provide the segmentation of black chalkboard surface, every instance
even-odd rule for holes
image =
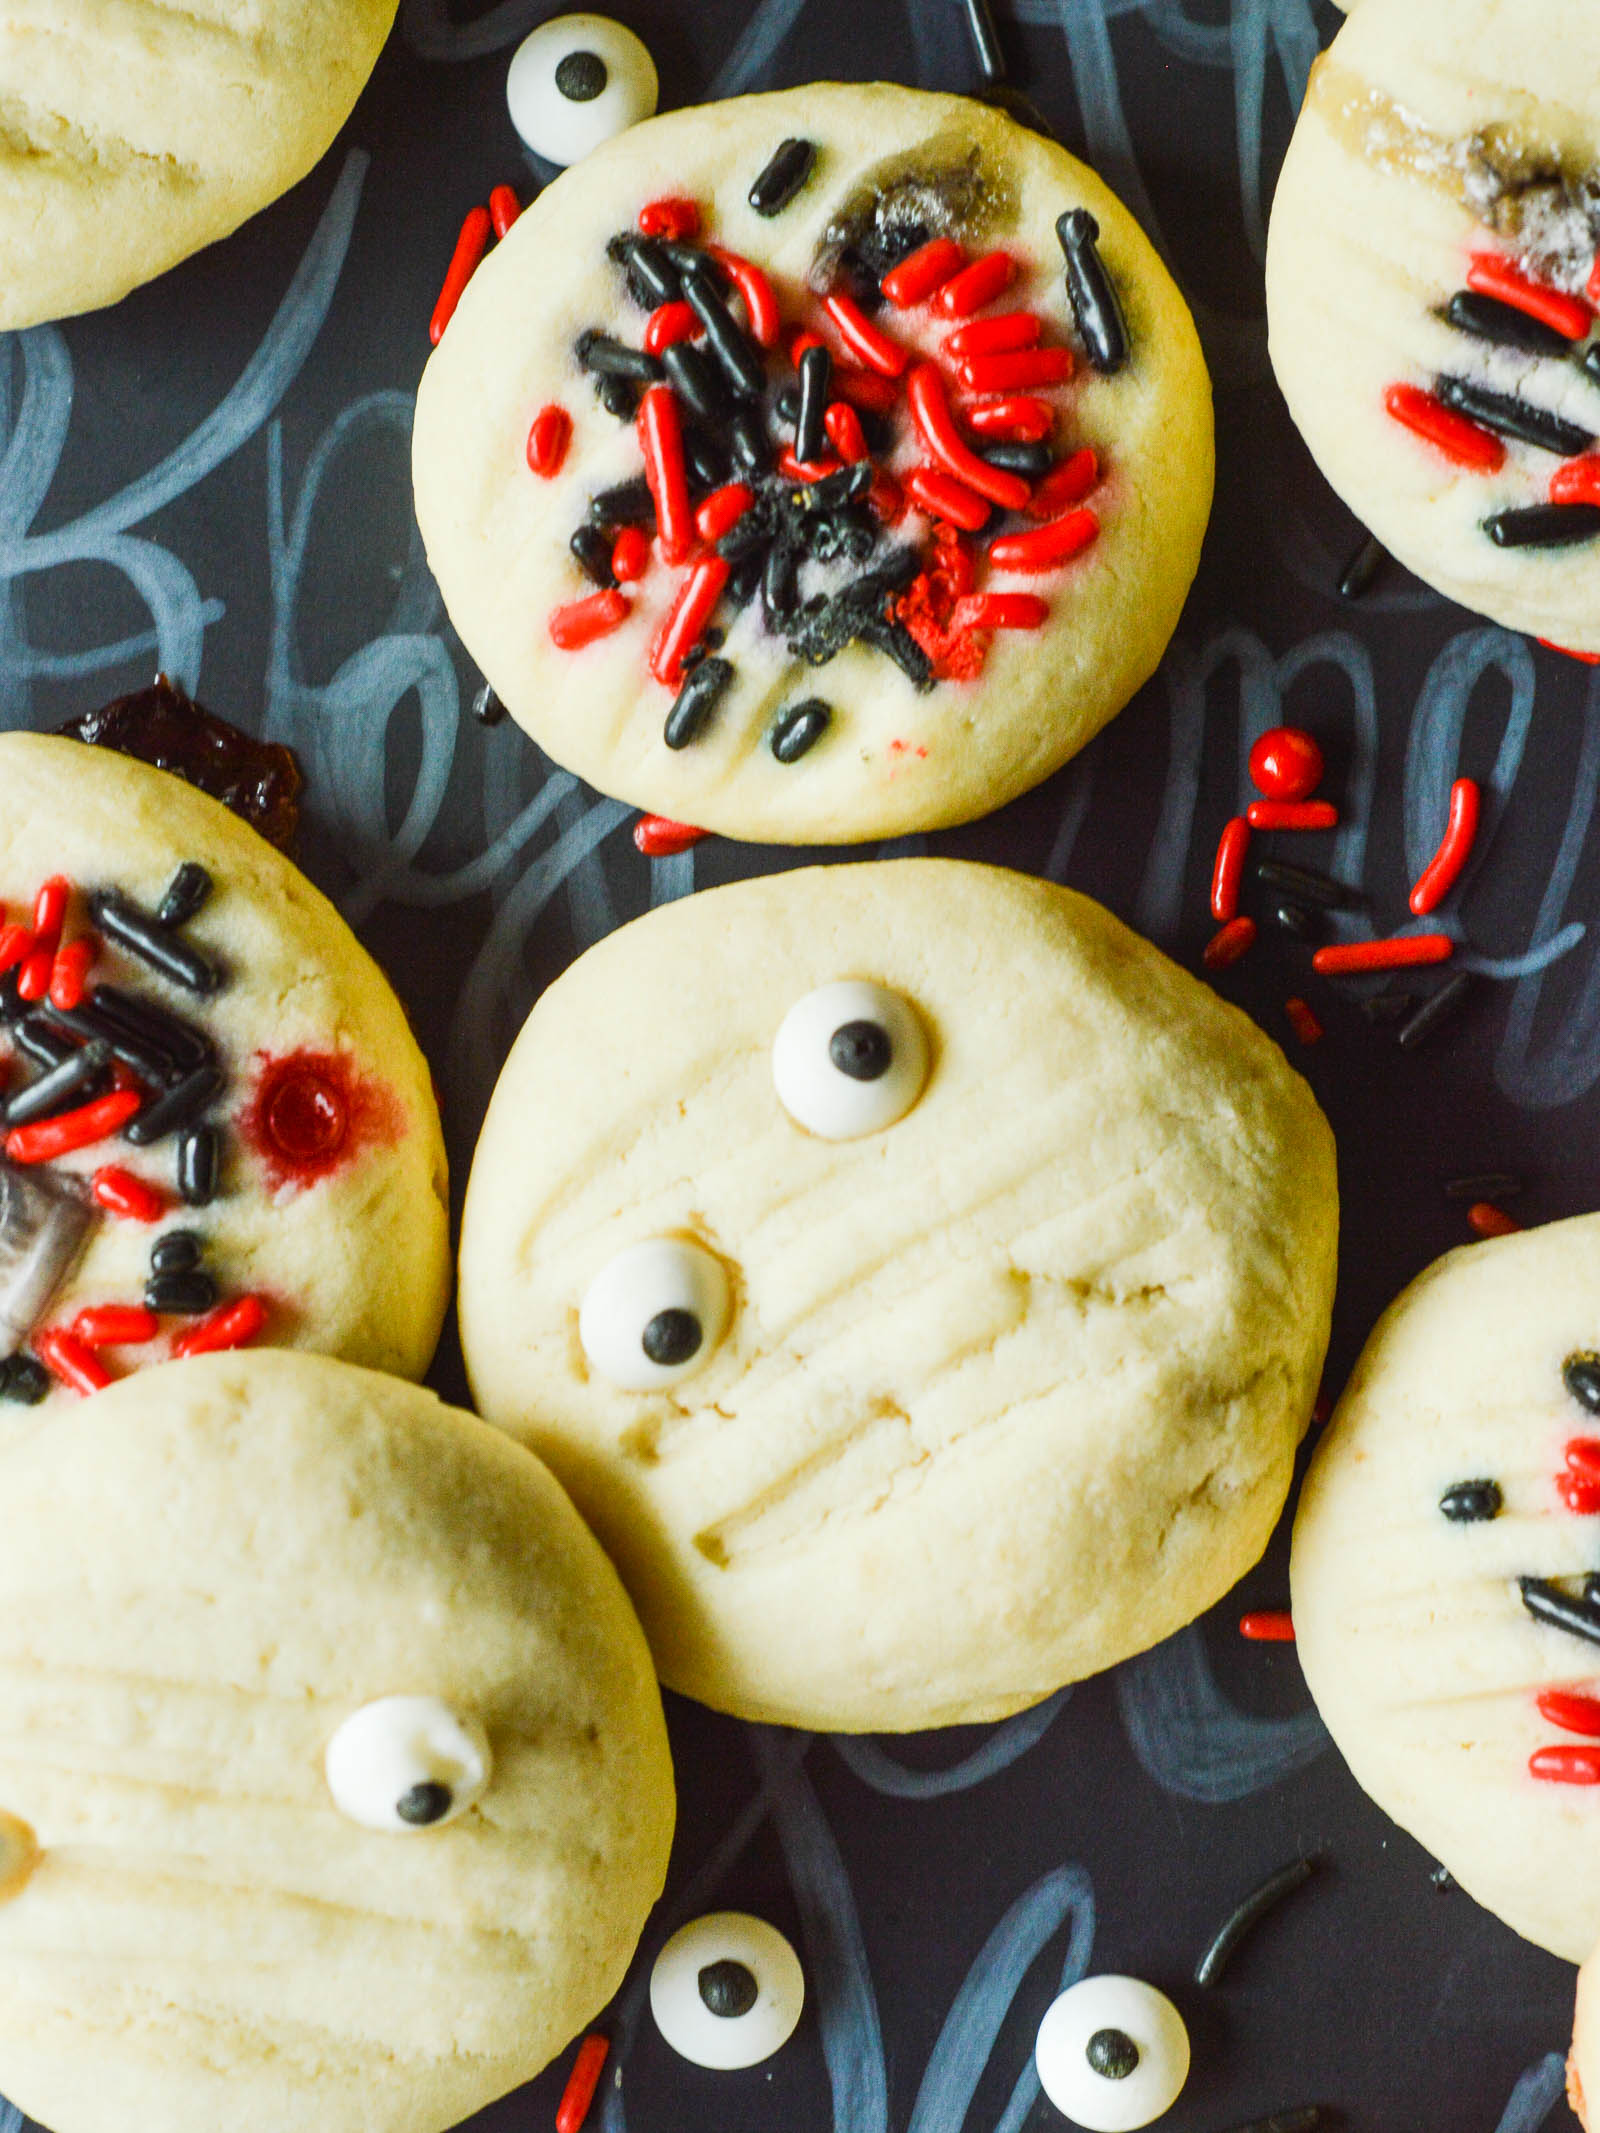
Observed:
[[[1030,2071],[1034,2029],[1065,1974],[1128,1970],[1171,1990],[1192,2026],[1194,2073],[1167,2125],[1194,2133],[1317,2102],[1368,2133],[1572,2126],[1559,2097],[1573,1974],[1430,1877],[1432,1863],[1358,1793],[1309,1708],[1292,1649],[1242,1643],[1239,1610],[1286,1601],[1284,1538],[1235,1597],[1168,1645],[997,1729],[892,1743],[800,1738],[671,1705],[682,1815],[670,1891],[608,2024],[614,2049],[592,2122],[605,2133],[1014,2133],[1059,2122]],[[0,726],[49,727],[165,669],[237,723],[294,744],[310,778],[303,860],[392,972],[441,1079],[458,1184],[501,1057],[539,987],[596,937],[657,901],[801,856],[715,841],[656,862],[635,853],[629,811],[580,787],[509,727],[485,734],[466,715],[476,678],[444,622],[410,514],[408,430],[431,306],[463,212],[499,181],[538,186],[503,105],[508,58],[549,0],[404,0],[397,32],[343,138],[311,178],[236,236],[104,314],[11,337],[0,365]],[[1248,741],[1283,715],[1315,725],[1344,811],[1337,854],[1389,926],[1432,847],[1453,775],[1479,778],[1488,804],[1457,960],[1481,979],[1460,1027],[1412,1056],[1307,971],[1304,950],[1277,932],[1219,984],[1281,1036],[1286,993],[1312,998],[1327,1040],[1296,1054],[1340,1136],[1346,1244],[1329,1385],[1337,1389],[1378,1309],[1465,1229],[1440,1180],[1486,1168],[1520,1173],[1527,1222],[1589,1209],[1600,1191],[1600,864],[1589,832],[1600,767],[1600,683],[1592,670],[1456,611],[1391,567],[1357,607],[1334,590],[1360,532],[1324,487],[1288,424],[1267,370],[1260,274],[1265,208],[1309,65],[1340,19],[1326,0],[1013,0],[999,21],[1008,66],[1067,144],[1100,167],[1156,235],[1200,319],[1219,395],[1220,496],[1200,578],[1163,671],[1085,756],[1024,800],[967,830],[907,844],[1048,873],[1102,899],[1192,967],[1210,931],[1205,889],[1217,831],[1240,802]],[[658,57],[665,105],[826,76],[979,87],[978,54],[959,0],[615,0]],[[673,2057],[652,2028],[645,1997],[651,1957],[672,1925],[713,1906],[770,1915],[804,1952],[810,2005],[794,2042],[749,2074],[706,2074]],[[1196,1955],[1237,1896],[1294,1853],[1319,1846],[1330,1863],[1206,1994],[1189,1982]],[[477,2122],[505,2130],[551,2126],[568,2059]],[[459,1364],[447,1353],[435,1380],[459,1397]]]

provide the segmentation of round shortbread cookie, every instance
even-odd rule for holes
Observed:
[[[55,2133],[183,2133],[221,2125],[260,2133],[438,2133],[534,2074],[615,1992],[666,1870],[674,1791],[663,1717],[645,1643],[616,1576],[549,1473],[504,1437],[418,1388],[322,1359],[264,1352],[171,1364],[41,1428],[6,1457],[7,1545],[0,1553],[0,1838],[15,1866],[0,1875],[0,2090]],[[359,1735],[354,1797],[336,1800],[337,1748]],[[454,1735],[472,1741],[470,1784],[450,1750]]]
[[[0,331],[106,306],[234,228],[297,182],[323,154],[357,100],[393,22],[397,0],[75,0],[9,0],[0,14]]]
[[[968,863],[910,860],[791,873],[721,888],[651,913],[592,948],[540,1001],[505,1066],[474,1162],[462,1246],[460,1322],[480,1411],[547,1457],[619,1563],[669,1685],[735,1714],[819,1728],[901,1730],[1000,1717],[1158,1640],[1210,1605],[1258,1558],[1281,1508],[1324,1353],[1334,1276],[1336,1205],[1332,1137],[1307,1089],[1260,1031],[1095,905],[1050,883]]]
[[[982,104],[885,85],[814,86],[670,114],[629,130],[547,188],[476,273],[421,382],[413,450],[418,520],[453,623],[515,719],[557,760],[605,791],[672,818],[755,840],[836,843],[972,819],[1034,785],[1087,743],[1156,669],[1194,574],[1212,496],[1210,387],[1191,317],[1150,243],[1102,181],[1058,147]],[[712,480],[742,483],[756,501],[735,524],[720,504],[705,536],[667,524],[623,565],[633,575],[598,608],[596,586],[568,545],[581,528],[601,579],[623,514],[660,516],[652,504],[594,501],[647,472],[636,384],[615,378],[608,413],[576,352],[585,335],[591,361],[651,369],[644,341],[688,324],[659,321],[607,244],[659,225],[688,199],[699,221],[695,255],[646,254],[657,295],[719,275],[704,247],[724,248],[761,272],[754,309],[730,293],[722,314],[768,337],[764,351],[736,329],[732,372],[723,371],[708,333],[663,355],[667,379],[645,395],[679,422],[708,377],[716,407],[688,424],[700,498]],[[890,517],[934,461],[911,410],[934,396],[963,424],[967,405],[1030,402],[1007,446],[1074,470],[1044,484],[1003,468],[994,509],[960,485],[954,512],[986,521],[979,533],[936,543],[931,504]],[[838,358],[815,397],[860,409],[823,433],[827,456],[790,473],[740,471],[732,417],[744,407],[760,454],[795,446],[793,336],[804,327]],[[1099,370],[1070,302],[1057,218],[1086,209],[1126,323],[1127,360]],[[952,265],[1007,254],[1015,277],[912,304],[872,306],[891,261],[943,234]],[[684,676],[661,635],[680,592],[721,547],[732,576],[687,638],[718,658],[668,732]],[[838,440],[877,469],[867,497],[812,496],[802,471],[832,465]],[[784,205],[762,214],[747,197],[786,141],[803,180]],[[968,386],[951,334],[990,335],[1007,320]],[[893,344],[876,372],[850,341],[861,325]],[[1046,569],[1032,551],[1046,522],[1073,554]],[[551,640],[609,619],[616,625],[577,649]],[[990,541],[1034,535],[1021,563]],[[728,381],[742,361],[756,366],[743,401]],[[1008,442],[963,428],[960,450]],[[827,310],[830,294],[856,305],[854,322]]]
[[[1291,413],[1331,485],[1385,546],[1436,589],[1504,624],[1577,651],[1600,651],[1600,469],[1590,452],[1600,432],[1600,367],[1590,286],[1600,242],[1600,16],[1587,0],[1364,0],[1314,70],[1274,202],[1266,267],[1271,357]]]
[[[1569,1388],[1568,1377],[1600,1401],[1600,1364],[1585,1376],[1583,1361],[1600,1343],[1600,1218],[1584,1217],[1456,1251],[1429,1268],[1393,1305],[1373,1333],[1311,1467],[1296,1517],[1292,1557],[1293,1608],[1300,1660],[1320,1712],[1357,1779],[1381,1807],[1440,1859],[1468,1892],[1529,1939],[1576,1962],[1600,1935],[1600,1609],[1583,1600],[1584,1579],[1596,1569],[1600,1416]],[[1553,1606],[1570,1614],[1572,1630],[1540,1618]]]
[[[229,1331],[420,1378],[433,1355],[450,1283],[444,1146],[428,1068],[389,984],[329,903],[293,865],[217,802],[165,772],[73,740],[16,733],[0,736],[0,903],[13,926],[32,926],[40,890],[66,883],[64,958],[96,949],[76,1009],[23,998],[30,958],[0,942],[0,1038],[12,1060],[0,1117],[0,1433],[37,1415],[44,1363],[66,1384],[83,1377],[81,1350],[113,1377]],[[201,868],[210,888],[194,915],[164,928],[156,917],[184,868]],[[132,915],[162,952],[215,990],[174,982],[119,940]],[[51,1050],[99,1074],[44,1102]],[[55,1137],[100,1104],[84,1123],[84,1144],[52,1154]],[[82,1320],[82,1312],[145,1310],[154,1323]],[[215,1188],[205,1197],[207,1156],[215,1157]]]

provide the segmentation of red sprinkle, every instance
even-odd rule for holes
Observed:
[[[503,239],[520,216],[521,204],[515,191],[509,184],[500,184],[491,189],[488,206],[492,228],[497,241]]]
[[[1208,944],[1203,953],[1204,967],[1214,970],[1228,967],[1242,958],[1254,943],[1257,935],[1256,921],[1246,916],[1240,916],[1223,925]]]
[[[1220,837],[1215,857],[1210,900],[1212,916],[1224,926],[1237,917],[1245,863],[1250,840],[1250,827],[1243,817],[1234,817],[1225,827]]]
[[[848,349],[868,370],[886,378],[898,379],[905,373],[909,359],[907,350],[883,333],[869,321],[850,297],[842,292],[835,292],[824,298],[824,307]],[[841,383],[839,390],[847,391]]]
[[[960,381],[972,392],[1012,394],[1062,384],[1072,377],[1076,365],[1070,349],[1056,346],[977,355],[964,359],[959,367]]]
[[[109,1304],[87,1307],[78,1313],[71,1326],[71,1335],[91,1348],[142,1344],[154,1338],[159,1330],[159,1321],[155,1313],[144,1306]]]
[[[1572,1472],[1588,1480],[1600,1483],[1600,1440],[1579,1438],[1569,1441],[1565,1449],[1566,1464]]]
[[[964,247],[952,237],[939,237],[925,243],[882,277],[881,286],[886,299],[897,308],[910,308],[924,301],[962,269],[965,259]]]
[[[103,1166],[95,1171],[91,1183],[91,1194],[97,1204],[119,1217],[152,1224],[161,1219],[170,1204],[167,1196],[157,1188],[120,1166]]]
[[[843,399],[860,409],[881,415],[890,415],[898,405],[899,387],[894,378],[841,362],[836,362],[832,381],[834,391]]]
[[[113,1382],[112,1375],[96,1354],[71,1332],[61,1328],[41,1329],[32,1336],[31,1344],[38,1358],[58,1381],[70,1389],[87,1396],[104,1389]]]
[[[1600,309],[1600,255],[1598,253],[1586,286],[1586,293],[1591,303]]]
[[[904,494],[898,482],[891,476],[879,469],[875,474],[867,499],[870,508],[882,524],[889,526],[896,524],[903,515],[906,507]]]
[[[117,1133],[140,1109],[144,1100],[138,1092],[118,1090],[49,1119],[14,1128],[5,1135],[4,1152],[11,1161],[23,1165],[52,1161],[60,1156],[92,1145]]]
[[[1022,592],[996,593],[992,592],[965,597],[958,600],[952,613],[952,628],[958,632],[976,629],[1030,631],[1042,627],[1049,615],[1048,603],[1035,595]]]
[[[1454,944],[1449,936],[1441,934],[1418,934],[1335,945],[1318,949],[1313,956],[1313,967],[1320,975],[1344,975],[1439,963],[1448,960],[1454,952]]]
[[[627,619],[631,611],[631,603],[619,589],[607,589],[553,610],[548,619],[548,629],[552,642],[565,652],[581,649],[613,632]]]
[[[1563,1730],[1600,1738],[1600,1698],[1572,1691],[1544,1690],[1537,1696],[1537,1707],[1542,1717]]]
[[[1037,485],[1025,509],[1028,516],[1047,520],[1055,518],[1084,500],[1095,488],[1100,478],[1100,465],[1092,447],[1083,447],[1067,459],[1058,463]]]
[[[177,1359],[236,1349],[247,1344],[263,1329],[267,1318],[265,1299],[253,1294],[247,1294],[220,1307],[194,1322],[172,1342],[172,1355]]]
[[[98,945],[93,936],[85,935],[77,938],[58,950],[54,958],[47,994],[52,1005],[62,1011],[70,1011],[80,1006],[87,974],[97,957]]]
[[[1324,773],[1323,752],[1313,736],[1302,729],[1279,725],[1264,732],[1253,745],[1248,756],[1248,774],[1259,792],[1269,799],[1292,802],[1307,799],[1315,790]]]
[[[481,205],[473,208],[465,218],[429,326],[430,343],[437,345],[447,328],[467,284],[483,258],[493,230],[489,210]]]
[[[790,446],[780,448],[777,457],[777,470],[788,479],[803,484],[817,482],[840,470],[840,463],[830,456],[817,461],[805,462],[798,459]]]
[[[1587,302],[1531,280],[1502,255],[1491,253],[1476,253],[1469,262],[1466,279],[1470,289],[1499,299],[1545,324],[1568,339],[1576,342],[1586,337],[1595,312]]]
[[[689,339],[703,337],[704,325],[687,301],[676,300],[665,303],[652,312],[644,330],[643,347],[649,354],[659,357],[668,347]]]
[[[13,922],[0,927],[0,973],[6,972],[26,959],[34,948],[34,936],[27,926]]]
[[[1408,899],[1411,912],[1420,916],[1431,914],[1455,886],[1469,858],[1477,832],[1480,814],[1480,790],[1473,780],[1462,778],[1452,784],[1446,830],[1435,856],[1419,878]]]
[[[579,2047],[573,2066],[559,2103],[556,2118],[556,2133],[581,2133],[610,2049],[609,2039],[595,2031],[587,2036]]]
[[[1386,390],[1383,403],[1390,417],[1435,447],[1451,462],[1471,470],[1486,473],[1497,472],[1505,462],[1505,447],[1500,438],[1451,409],[1419,387],[1397,383]]]
[[[32,918],[32,928],[39,946],[53,949],[59,942],[72,892],[71,884],[64,877],[54,877],[44,883],[36,895]]]
[[[824,416],[824,428],[829,440],[842,463],[852,465],[866,461],[870,455],[858,414],[847,401],[837,400],[829,403]]]
[[[961,412],[969,428],[979,436],[1013,441],[1038,442],[1048,436],[1054,424],[1054,411],[1049,404],[1035,397],[1023,395],[963,407]]]
[[[640,209],[636,225],[642,235],[664,239],[670,242],[689,242],[697,236],[701,227],[700,207],[695,200],[685,197],[667,197],[648,203]]]
[[[1305,1046],[1320,1042],[1325,1035],[1325,1028],[1307,1002],[1297,996],[1292,996],[1285,1001],[1285,1013],[1296,1039]]]
[[[718,245],[710,244],[704,248],[725,270],[744,303],[751,336],[762,349],[771,349],[777,346],[781,330],[781,314],[771,283],[761,269],[745,258]]]
[[[633,825],[633,840],[638,851],[646,857],[672,856],[691,848],[710,835],[706,830],[656,815],[645,814]]]
[[[978,531],[986,524],[991,514],[990,506],[984,498],[952,476],[933,468],[918,465],[903,476],[904,489],[914,502],[929,514],[965,531]]]
[[[1520,1232],[1522,1225],[1503,1210],[1489,1202],[1476,1202],[1468,1208],[1466,1217],[1469,1227],[1481,1238],[1492,1238],[1512,1235]]]
[[[17,992],[20,999],[29,1002],[41,1001],[47,994],[54,965],[54,951],[48,944],[32,948],[20,966],[17,981]]]
[[[947,318],[969,317],[986,307],[1002,294],[1016,277],[1017,265],[1012,256],[1001,249],[985,254],[940,287],[933,306]]]
[[[1556,1485],[1557,1491],[1568,1511],[1580,1516],[1592,1516],[1600,1514],[1600,1482],[1568,1474],[1557,1477]]]
[[[1247,1613],[1239,1619],[1239,1634],[1249,1641],[1264,1642],[1293,1643],[1296,1639],[1291,1613],[1287,1611],[1269,1610]]]
[[[942,376],[932,363],[916,364],[907,383],[908,405],[919,436],[940,468],[1002,509],[1019,510],[1029,501],[1031,485],[1020,475],[988,465],[961,438],[948,405]]]
[[[661,625],[650,651],[650,669],[657,682],[676,689],[683,679],[683,660],[709,623],[731,573],[729,563],[714,553],[703,555],[686,574],[676,600]]]
[[[529,431],[526,452],[528,465],[535,474],[547,479],[556,476],[565,460],[572,435],[571,417],[563,407],[553,403],[544,407],[534,419]]]
[[[1557,468],[1551,478],[1548,491],[1549,501],[1559,504],[1600,504],[1600,454],[1590,454],[1565,462]]]
[[[1249,803],[1247,818],[1252,828],[1264,831],[1321,831],[1337,827],[1339,819],[1337,807],[1326,801],[1296,801],[1260,800]]]
[[[656,508],[659,539],[664,560],[673,565],[686,561],[694,546],[693,514],[690,502],[678,404],[670,385],[654,384],[645,389],[637,415],[637,432],[644,458],[646,479]]]
[[[1036,314],[1024,311],[1015,311],[972,322],[948,334],[941,343],[943,352],[953,359],[984,353],[997,353],[1030,348],[1039,344],[1042,334],[1042,322]]]
[[[702,501],[695,515],[696,530],[704,542],[713,543],[727,533],[749,509],[754,500],[752,491],[742,483],[733,482],[715,490]]]
[[[635,525],[620,529],[613,544],[611,562],[613,573],[621,584],[638,582],[647,572],[650,556],[650,542],[644,531]]]
[[[992,542],[987,553],[994,567],[1025,572],[1050,570],[1073,558],[1093,543],[1099,532],[1099,520],[1091,509],[1079,508],[1032,531],[1001,536]]]
[[[1578,1785],[1600,1784],[1600,1749],[1571,1746],[1553,1746],[1536,1750],[1528,1761],[1532,1776],[1548,1782]]]

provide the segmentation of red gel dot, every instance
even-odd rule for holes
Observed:
[[[348,1109],[341,1090],[314,1068],[303,1064],[291,1064],[281,1069],[264,1095],[262,1118],[268,1137],[283,1156],[295,1165],[321,1165],[335,1157],[343,1146],[349,1129]]]
[[[1301,729],[1284,726],[1263,732],[1251,749],[1248,760],[1249,778],[1266,798],[1297,801],[1307,798],[1315,791],[1323,775],[1324,761],[1321,749],[1313,736]]]
[[[238,1120],[244,1138],[262,1162],[273,1189],[309,1185],[347,1166],[371,1146],[396,1143],[407,1129],[404,1112],[389,1089],[361,1074],[350,1058],[340,1052],[305,1049],[276,1057],[263,1056],[252,1094]]]

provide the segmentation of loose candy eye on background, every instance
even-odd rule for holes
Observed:
[[[580,1306],[579,1339],[593,1370],[623,1390],[651,1390],[669,1386],[689,1376],[708,1360],[725,1330],[729,1304],[727,1276],[715,1256],[690,1240],[670,1237],[646,1240],[617,1254],[592,1281]]]
[[[539,26],[524,40],[513,57],[507,76],[507,102],[513,125],[529,150],[550,162],[569,167],[603,143],[655,114],[658,100],[658,74],[648,49],[631,30],[605,16],[582,13],[560,16]]]
[[[848,1140],[884,1130],[906,1115],[922,1094],[929,1067],[928,1043],[919,1017],[904,997],[868,980],[841,980],[816,989],[796,1003],[784,1017],[773,1046],[773,1075],[779,1099],[798,1125],[826,1140]]]
[[[749,1914],[726,1912],[707,1915],[684,1926],[667,1941],[656,1961],[650,1980],[650,2004],[658,2030],[672,2049],[696,2065],[721,2070],[750,2067],[772,2056],[791,2036],[799,2020],[805,1997],[804,1973],[793,1948],[775,1927]]]
[[[339,1811],[364,1827],[392,1833],[424,1831],[458,1818],[481,1796],[489,1781],[492,1757],[481,1725],[429,1696],[393,1696],[366,1704],[344,1721],[330,1741],[324,1758],[328,1783]]]
[[[1067,2119],[1091,2133],[1130,2133],[1153,2122],[1170,2108],[1185,2086],[1190,2062],[1189,2039],[1181,2016],[1168,1998],[1140,1979],[1109,1974],[1084,1979],[1057,1998],[1041,2023],[1036,2044],[1036,2065],[1045,2094]]]

